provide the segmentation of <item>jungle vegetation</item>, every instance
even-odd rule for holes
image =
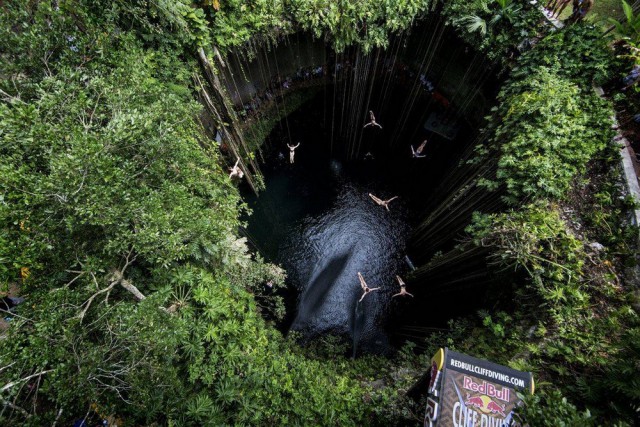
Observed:
[[[0,284],[17,287],[26,300],[13,317],[0,345],[0,420],[7,425],[72,425],[76,419],[117,419],[121,425],[404,425],[420,419],[423,408],[404,393],[427,368],[432,351],[442,345],[535,373],[540,392],[529,398],[520,416],[532,425],[632,425],[640,407],[640,329],[632,286],[624,271],[637,263],[637,230],[625,224],[624,217],[632,202],[621,196],[617,146],[611,142],[613,105],[595,95],[591,86],[619,80],[630,60],[616,57],[601,29],[586,22],[548,34],[538,9],[528,1],[451,1],[209,0],[196,4],[185,1],[68,0],[21,2],[10,0],[0,6]],[[500,65],[507,77],[480,141],[463,160],[438,208],[417,230],[418,240],[428,241],[447,210],[461,209],[444,224],[450,235],[465,234],[466,238],[456,249],[422,263],[414,280],[428,280],[433,273],[481,253],[489,263],[487,272],[505,295],[493,311],[452,321],[449,332],[426,335],[422,352],[409,343],[393,360],[370,356],[348,361],[331,337],[304,349],[276,330],[271,322],[283,316],[282,300],[263,290],[265,281],[284,287],[285,272],[252,254],[237,233],[245,207],[203,119],[206,109],[198,101],[206,76],[198,59],[199,48],[210,58],[233,47],[248,46],[298,31],[308,31],[340,50],[355,44],[366,50],[387,45],[390,35],[405,30],[427,13],[440,13],[469,45]]]

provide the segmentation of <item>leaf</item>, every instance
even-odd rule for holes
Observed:
[[[627,0],[622,0],[622,7],[625,15],[629,24],[633,24],[634,20],[634,16],[632,7],[625,1]]]
[[[487,31],[487,24],[485,20],[478,16],[474,15],[470,15],[460,18],[458,22],[465,26],[465,29],[469,32],[480,32],[480,34],[484,36]]]

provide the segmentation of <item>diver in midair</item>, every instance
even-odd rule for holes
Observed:
[[[229,178],[231,179],[234,177],[243,178],[244,174],[244,173],[240,168],[238,165],[239,163],[239,158],[237,158],[237,160],[235,164],[230,170],[229,168],[230,172]]]
[[[399,196],[395,196],[390,199],[386,200],[383,200],[370,193],[367,194],[372,198],[375,203],[386,208],[389,212],[389,209],[388,204]]]
[[[427,144],[427,140],[424,140],[417,149],[414,149],[413,145],[411,145],[412,154],[413,158],[423,158],[427,155],[423,155],[422,152]]]
[[[369,126],[376,126],[382,129],[382,126],[378,123],[376,121],[373,111],[369,111],[370,118],[370,122],[366,124],[365,124],[363,128],[365,128]]]
[[[294,146],[292,146],[288,144],[287,145],[290,150],[290,163],[292,164],[294,163],[295,149],[299,147],[300,143],[299,141],[298,144]]]
[[[360,281],[360,284],[363,290],[363,294],[358,302],[361,302],[365,297],[367,295],[371,292],[375,291],[380,289],[380,287],[374,288],[369,288],[362,275],[359,271],[357,274]]]
[[[397,296],[402,296],[407,295],[413,297],[413,295],[407,292],[406,289],[406,285],[402,279],[401,280],[400,276],[396,275],[396,277],[400,285],[400,292],[392,296],[392,298],[396,297]]]

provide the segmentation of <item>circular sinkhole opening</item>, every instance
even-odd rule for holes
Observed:
[[[448,319],[480,308],[478,296],[458,299],[454,306],[438,303],[429,290],[430,284],[412,280],[412,270],[433,255],[412,243],[412,233],[428,214],[448,172],[459,166],[459,158],[471,147],[478,132],[477,123],[487,104],[480,96],[495,92],[496,82],[486,70],[478,69],[478,56],[468,57],[466,48],[454,37],[445,37],[434,47],[415,36],[409,39],[395,41],[389,50],[365,54],[356,50],[338,55],[324,51],[311,39],[298,40],[297,44],[279,47],[237,68],[254,80],[235,93],[246,123],[245,135],[258,134],[270,114],[265,109],[284,111],[259,150],[266,187],[258,196],[247,193],[245,199],[252,212],[245,235],[262,256],[286,269],[291,291],[285,293],[288,313],[281,329],[298,331],[308,340],[328,333],[346,337],[352,344],[353,355],[360,352],[387,353],[413,337],[420,328],[445,326]],[[309,57],[296,67],[294,51],[299,51],[302,43]],[[294,95],[306,98],[289,114],[286,104]],[[360,272],[368,287],[378,289],[365,295],[359,279]],[[402,290],[397,275],[405,282],[408,295],[394,296]],[[372,196],[389,201],[388,209],[376,203]],[[440,247],[445,250],[457,244],[454,237]],[[297,146],[292,164],[289,146]],[[372,112],[378,125],[372,124]],[[274,75],[264,70],[278,70]]]

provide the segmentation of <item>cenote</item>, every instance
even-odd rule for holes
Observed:
[[[251,60],[232,55],[231,72],[227,69],[226,84],[239,112],[250,122],[246,135],[259,134],[270,115],[278,116],[259,151],[266,188],[257,195],[246,189],[245,198],[251,211],[244,233],[255,250],[271,262],[279,264],[287,271],[291,292],[285,292],[288,316],[280,328],[301,332],[306,339],[329,333],[347,338],[355,352],[386,353],[430,328],[443,328],[449,318],[476,310],[484,304],[484,287],[450,298],[471,282],[464,275],[459,281],[455,270],[436,278],[415,279],[415,264],[430,259],[436,252],[451,249],[458,241],[460,229],[440,233],[438,245],[423,244],[416,235],[416,229],[446,195],[446,179],[459,166],[460,158],[472,148],[480,119],[499,82],[491,74],[490,64],[468,50],[455,36],[446,32],[439,38],[429,36],[429,26],[425,23],[410,36],[394,39],[390,48],[365,54],[355,49],[337,55],[308,36],[298,35],[277,46],[258,51]],[[381,287],[358,303],[363,293],[356,273],[361,272],[370,287]],[[386,200],[396,196],[388,211],[374,203],[369,193]],[[391,297],[400,290],[396,275],[403,277],[411,296]],[[422,158],[414,157],[411,152],[427,139]],[[287,144],[296,145],[295,163],[290,164]],[[373,111],[381,128],[364,125],[370,121],[369,111]],[[295,110],[284,111],[296,96]],[[448,288],[447,282],[462,282]],[[453,304],[443,304],[444,299],[452,300]]]
[[[0,425],[309,426],[519,425],[542,426],[640,425],[640,314],[639,195],[634,148],[640,134],[640,38],[637,27],[640,2],[540,2],[525,0],[466,0],[86,1],[6,1],[0,14],[0,184],[0,360]],[[288,145],[296,144],[295,162],[290,162]]]

